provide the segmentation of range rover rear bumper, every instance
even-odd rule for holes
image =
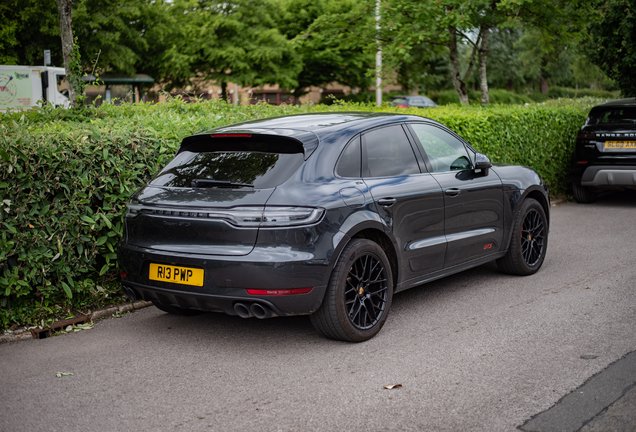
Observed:
[[[581,179],[581,186],[611,186],[636,187],[636,166],[589,166],[584,172]]]

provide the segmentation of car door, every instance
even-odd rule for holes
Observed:
[[[452,133],[435,125],[424,123],[410,123],[409,127],[418,142],[432,176],[439,184],[443,191],[445,215],[445,224],[444,231],[447,243],[444,268],[446,268],[495,253],[501,249],[503,241],[504,215],[502,182],[494,170],[477,170],[473,169],[474,153],[465,143]]]
[[[401,281],[442,268],[446,249],[444,234],[444,202],[441,188],[436,180],[429,173],[420,171],[420,164],[413,148],[402,125],[393,125],[371,130],[362,135],[363,178],[376,204],[377,211],[396,241],[399,255]]]

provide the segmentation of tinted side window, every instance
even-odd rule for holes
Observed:
[[[337,164],[336,173],[337,175],[342,177],[357,178],[361,176],[361,160],[360,137],[357,137],[350,142],[342,153]]]
[[[427,124],[410,124],[420,142],[432,166],[433,172],[441,172],[471,169],[472,164],[466,149],[463,143],[455,137],[441,129]]]
[[[365,134],[363,138],[363,144],[366,151],[362,153],[366,156],[366,171],[365,176],[370,177],[382,177],[404,175],[420,173],[419,167],[411,146],[404,131],[401,126],[398,125],[374,130]]]

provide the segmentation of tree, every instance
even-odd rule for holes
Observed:
[[[56,0],[5,0],[0,3],[0,15],[2,19],[2,25],[0,25],[0,64],[31,65],[43,65],[43,49],[51,50],[52,65],[63,65],[58,10]]]
[[[530,77],[526,74],[527,69],[524,65],[521,57],[523,50],[519,42],[523,34],[522,28],[516,27],[506,27],[508,28],[494,29],[491,35],[490,45],[490,49],[488,57],[488,76],[489,82],[496,88],[505,88],[510,91],[514,91],[527,82]]]
[[[147,0],[141,0],[133,2],[122,0],[76,0],[74,4],[73,19],[74,32],[81,42],[81,50],[82,58],[86,59],[86,66],[97,59],[99,53],[99,66],[104,72],[134,76],[145,63],[144,53],[148,51],[150,43],[147,34],[154,24],[157,17],[155,12],[159,10],[167,14],[163,1],[152,2]]]
[[[152,56],[146,55],[150,68],[155,70],[160,79],[168,88],[199,87],[209,82],[219,83],[224,90],[229,81],[245,86],[257,86],[265,84],[278,84],[287,88],[296,86],[296,77],[301,67],[300,62],[289,42],[277,29],[272,17],[272,5],[264,0],[234,0],[230,2],[217,0],[176,0],[166,6],[172,20],[169,27],[165,28],[166,34],[150,47]]]
[[[72,0],[57,0],[63,57],[67,79],[68,91],[68,95],[71,107],[75,108],[77,105],[77,95],[84,93],[77,87],[81,87],[79,70],[79,54],[75,45],[75,41],[73,37],[72,24]]]
[[[529,66],[537,65],[539,77],[541,93],[548,93],[548,80],[567,69],[566,74],[572,74],[568,66],[564,68],[564,63],[569,63],[569,55],[575,51],[583,35],[582,31],[591,13],[589,0],[508,0],[514,3],[519,2],[517,13],[511,21],[522,26],[524,30],[524,35],[520,43],[526,46],[528,54],[525,59]]]
[[[297,77],[297,85],[293,92],[297,98],[308,92],[311,86],[322,86],[335,82],[353,88],[367,89],[371,84],[371,78],[366,72],[374,63],[373,55],[365,50],[366,43],[358,38],[355,29],[358,24],[366,25],[370,17],[347,13],[355,8],[356,3],[352,0],[285,0],[280,3],[282,12],[277,20],[277,24],[282,34],[290,40],[302,63],[302,68]],[[341,17],[352,16],[354,21],[341,20],[323,25],[322,18],[336,15]]]
[[[589,59],[611,78],[615,80],[621,90],[623,97],[632,97],[636,95],[636,0],[605,0],[597,3],[596,13],[587,26],[587,31],[589,38],[584,44],[584,49]]]

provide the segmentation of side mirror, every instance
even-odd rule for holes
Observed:
[[[475,170],[480,170],[485,174],[483,175],[488,175],[488,169],[493,166],[489,158],[485,155],[481,153],[477,152],[475,154]]]

